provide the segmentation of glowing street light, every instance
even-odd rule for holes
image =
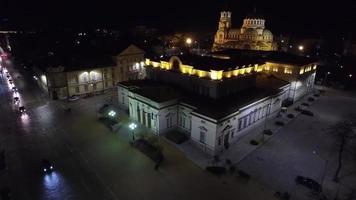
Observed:
[[[137,126],[135,123],[131,123],[129,126],[129,127],[132,131],[132,141],[135,141],[135,138],[134,131]]]
[[[350,79],[352,76],[352,74],[349,74]]]
[[[107,114],[111,117],[115,117],[116,116],[116,112],[112,110]]]
[[[192,39],[191,38],[187,38],[186,40],[186,44],[191,45],[192,43]]]
[[[303,45],[299,45],[298,48],[301,52],[302,51],[304,50],[304,46]]]

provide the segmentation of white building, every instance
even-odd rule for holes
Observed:
[[[156,59],[146,59],[146,68],[148,80],[121,82],[118,86],[118,101],[120,105],[128,110],[131,117],[151,129],[158,135],[174,129],[179,129],[183,133],[187,134],[194,143],[208,153],[213,155],[228,147],[244,135],[246,129],[267,116],[280,111],[282,103],[290,99],[294,100],[307,93],[312,86],[304,86],[315,75],[314,63],[308,63],[313,68],[306,72],[303,64],[304,73],[299,74],[301,67],[297,65],[285,65],[277,62],[271,57],[270,61],[252,61],[256,58],[235,58],[226,54],[223,59],[221,54],[214,57],[184,56]],[[273,74],[268,68],[273,66],[278,69],[291,69],[292,73],[296,73],[296,86],[289,81],[278,78],[279,73]],[[298,81],[301,75],[307,76],[306,81]],[[290,70],[284,70],[281,72],[290,75]]]

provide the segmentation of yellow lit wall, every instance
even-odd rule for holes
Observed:
[[[285,67],[284,72],[286,74],[292,74],[292,69],[287,67]]]
[[[205,77],[207,73],[204,71],[200,70],[196,70],[198,76],[201,77]]]
[[[252,69],[252,67],[249,67],[245,69],[246,74],[247,73],[251,73]]]
[[[154,67],[159,67],[160,65],[160,63],[152,61],[151,60],[151,65]]]
[[[303,74],[304,72],[304,67],[301,67],[300,70],[299,74]]]
[[[210,73],[210,78],[213,80],[221,80],[222,79],[223,71],[223,70],[218,71],[214,70],[211,70]]]
[[[183,65],[183,63],[180,67],[180,71],[185,74],[187,74],[185,73],[191,74],[191,72],[193,68],[194,67],[187,65]]]
[[[316,70],[317,66],[318,65],[314,65],[313,68],[313,70]]]
[[[223,72],[224,77],[229,78],[232,76],[233,72],[234,71],[226,71],[228,72]]]
[[[239,74],[239,70],[233,70],[232,74],[235,76],[237,76]]]
[[[146,58],[145,61],[145,65],[147,66],[151,65],[151,63],[150,59]]]
[[[160,65],[162,69],[166,69],[169,70],[170,68],[170,63],[165,61],[161,61],[161,65]]]

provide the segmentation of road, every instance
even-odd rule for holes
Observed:
[[[6,155],[7,170],[0,172],[0,187],[9,186],[14,199],[114,199],[202,199],[273,199],[273,191],[268,186],[260,184],[253,180],[243,182],[234,176],[228,176],[218,177],[211,175],[194,164],[172,145],[162,139],[164,147],[163,152],[166,158],[163,165],[158,171],[154,171],[154,163],[142,153],[131,147],[126,140],[115,135],[97,120],[96,109],[107,101],[105,95],[79,100],[75,102],[51,101],[41,92],[29,73],[21,71],[21,78],[15,78],[15,85],[19,88],[20,103],[25,105],[27,109],[27,117],[21,117],[17,110],[18,106],[13,104],[13,93],[9,90],[7,78],[1,75],[0,90],[1,94],[0,137],[0,147],[5,149]],[[42,157],[54,161],[55,172],[49,175],[42,174],[40,166]],[[9,70],[13,77],[17,77],[18,72],[10,68]],[[68,107],[72,107],[72,112],[68,113],[63,110]]]
[[[1,132],[1,148],[5,150],[7,169],[0,174],[2,186],[8,185],[11,189],[11,194],[14,199],[114,199],[100,181],[100,180],[90,168],[79,152],[74,148],[70,142],[63,137],[63,133],[64,129],[60,128],[69,119],[60,104],[48,100],[28,74],[20,78],[15,78],[21,74],[9,67],[8,69],[18,90],[20,100],[20,104],[25,106],[27,110],[27,114],[22,116],[18,111],[19,106],[13,103],[13,93],[10,89],[7,78],[4,72],[0,77],[1,82],[0,86],[1,102],[0,128]],[[41,167],[41,162],[42,158],[46,158],[54,162],[55,171],[51,174],[43,174]],[[64,120],[55,120],[59,118]]]

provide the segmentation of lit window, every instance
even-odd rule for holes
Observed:
[[[304,69],[303,66],[300,70],[300,74],[303,74],[304,73]]]

